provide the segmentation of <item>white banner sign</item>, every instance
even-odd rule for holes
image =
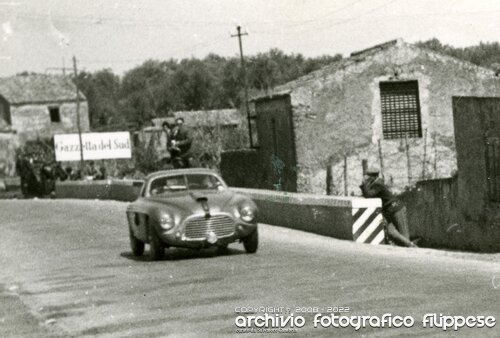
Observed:
[[[131,158],[131,153],[130,132],[105,132],[101,133],[82,133],[83,160],[109,159],[124,158]],[[56,161],[75,161],[80,160],[80,144],[78,134],[56,134],[54,137]]]

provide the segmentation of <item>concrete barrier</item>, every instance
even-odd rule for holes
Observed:
[[[14,177],[8,177],[0,178],[0,185],[2,185],[6,191],[11,191],[20,189],[20,178],[16,176]]]
[[[143,183],[143,180],[99,180],[97,181],[72,181],[56,182],[55,194],[57,198],[97,199],[127,201],[134,201],[138,196]]]
[[[342,197],[306,194],[257,189],[229,188],[233,191],[248,196],[253,199],[259,208],[258,222],[286,227],[332,237],[366,243],[379,244],[384,241],[380,199],[368,199],[353,197]],[[56,198],[101,199],[106,200],[133,201],[138,197],[143,181],[139,180],[106,180],[102,181],[69,181],[56,183]]]
[[[365,243],[378,244],[382,243],[384,239],[381,210],[381,199],[367,199],[355,197],[343,197],[294,193],[268,190],[237,188],[230,188],[234,191],[251,197],[256,203],[259,208],[258,222],[266,223],[305,231],[342,239],[352,240]]]
[[[111,183],[109,193],[109,199],[121,201],[133,201],[137,199],[139,195],[142,186],[144,182],[143,180],[113,180]]]

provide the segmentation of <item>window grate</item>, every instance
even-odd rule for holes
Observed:
[[[394,139],[408,137],[413,138],[422,137],[421,121],[418,88],[418,81],[404,81],[402,82],[380,82],[381,103],[382,113],[382,121],[383,135],[385,139]]]

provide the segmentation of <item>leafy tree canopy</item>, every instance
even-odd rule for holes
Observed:
[[[243,102],[244,79],[239,56],[226,58],[215,54],[210,54],[202,59],[193,58],[178,60],[149,60],[125,73],[121,79],[108,69],[101,70],[93,73],[84,72],[79,74],[78,81],[88,100],[92,128],[96,130],[122,130],[126,128],[136,129],[148,124],[152,117],[169,116],[173,111],[186,110],[219,109],[231,107],[240,107]],[[266,52],[247,57],[245,63],[249,88],[250,92],[268,91],[279,85],[286,83],[336,61],[343,59],[341,55],[327,55],[311,58],[307,58],[300,54],[287,54],[276,47]],[[492,68],[500,72],[500,46],[499,42],[483,43],[472,47],[457,48],[441,43],[437,38],[418,42],[416,45],[468,61],[481,66]]]

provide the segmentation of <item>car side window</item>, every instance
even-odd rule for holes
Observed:
[[[171,192],[186,190],[186,186],[184,176],[170,176],[168,177],[162,177],[158,178],[151,182],[150,187],[150,196],[154,196]]]
[[[224,189],[222,184],[216,177],[212,175],[200,174],[194,174],[192,175],[188,175],[187,178],[189,186],[189,189],[203,189],[214,190],[218,189],[220,190]]]

